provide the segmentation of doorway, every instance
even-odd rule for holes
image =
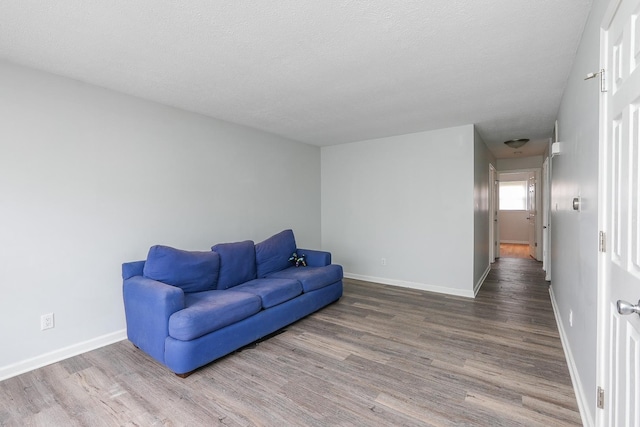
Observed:
[[[536,168],[532,169],[499,172],[499,201],[498,220],[500,257],[532,258],[541,262],[542,256],[541,215],[537,215],[541,208],[541,189],[539,185],[541,176],[541,169]]]

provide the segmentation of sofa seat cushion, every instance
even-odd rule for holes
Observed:
[[[181,288],[185,292],[201,292],[216,289],[220,267],[220,259],[218,253],[210,252],[187,251],[165,246],[157,245],[150,248],[143,269],[144,277]]]
[[[268,276],[270,278],[285,278],[298,280],[302,285],[304,292],[309,292],[332,284],[342,279],[343,277],[343,271],[341,265],[331,264],[331,265],[319,267],[293,267],[273,273]]]
[[[294,298],[302,293],[303,289],[301,284],[298,280],[290,279],[263,278],[250,281],[233,288],[233,292],[247,292],[261,298],[262,302],[262,307],[266,309]]]
[[[262,278],[274,272],[286,269],[292,264],[288,260],[296,250],[296,244],[293,232],[289,228],[255,245],[255,253],[257,268],[257,277]]]
[[[194,339],[244,319],[260,311],[262,306],[260,297],[244,292],[238,292],[227,290],[214,290],[204,292],[185,294],[185,308],[171,315],[169,319],[169,335],[176,339],[186,341]]]

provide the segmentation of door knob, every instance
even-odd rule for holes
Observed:
[[[573,198],[572,203],[573,210],[580,211],[581,198],[579,197],[575,197],[577,198]]]
[[[626,315],[635,313],[640,315],[640,302],[639,300],[637,305],[633,305],[630,303],[622,300],[618,300],[617,303],[617,309],[618,313],[622,315]]]

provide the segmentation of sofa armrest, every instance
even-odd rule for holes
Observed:
[[[142,276],[145,263],[143,259],[142,261],[127,262],[122,264],[122,276],[123,280],[125,280],[135,276]]]
[[[331,264],[331,252],[297,248],[296,253],[300,256],[304,254],[307,265],[311,267],[315,267],[326,266]]]
[[[140,348],[159,361],[164,363],[164,350],[165,340],[168,335],[168,327],[169,317],[174,313],[184,308],[184,292],[180,288],[140,276],[133,276],[123,281],[123,293],[128,339],[135,345]]]

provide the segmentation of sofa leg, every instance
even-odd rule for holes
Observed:
[[[192,374],[196,370],[180,374],[176,373],[175,375],[183,379],[186,378]]]

